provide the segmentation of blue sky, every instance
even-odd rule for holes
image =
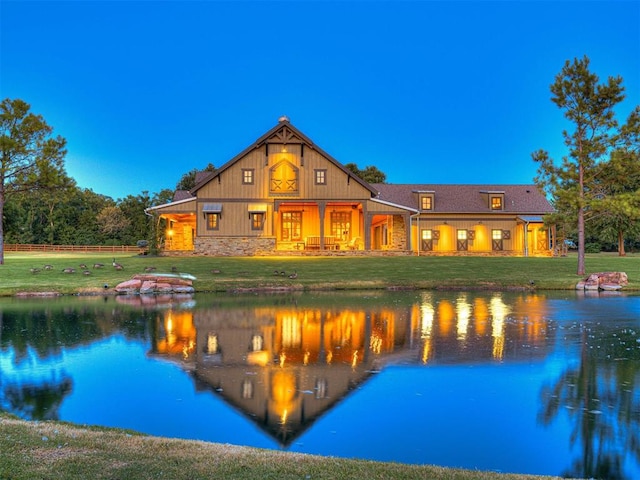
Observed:
[[[628,98],[616,109],[621,122],[640,101],[640,2],[636,1],[355,1],[347,2],[311,1],[181,1],[40,2],[3,0],[0,4],[0,97],[23,99],[68,141],[67,172],[80,186],[116,199],[174,187],[184,173],[211,163],[219,167],[276,124],[281,114],[340,162],[376,166],[386,173],[388,183],[532,183],[536,170],[530,153],[542,147],[557,159],[566,154],[561,134],[566,125],[561,111],[551,102],[549,87],[566,60],[589,56],[592,70],[602,79],[622,75]]]

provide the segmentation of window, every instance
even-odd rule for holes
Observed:
[[[219,228],[219,213],[206,213],[207,226],[207,230],[218,230]]]
[[[317,169],[313,172],[315,172],[315,184],[318,185],[326,185],[326,176],[327,170],[325,169]]]
[[[492,229],[492,250],[497,251],[502,251],[503,249],[503,230],[496,229]]]
[[[270,171],[270,194],[276,194],[293,195],[298,194],[298,169],[292,164],[287,161],[282,161],[272,167]]]
[[[345,240],[349,238],[350,223],[351,217],[351,212],[345,212],[335,211],[330,213],[330,234],[338,239]]]
[[[250,351],[254,352],[263,350],[264,338],[260,335],[253,335],[251,341]]]
[[[421,234],[422,239],[421,246],[422,250],[426,251],[430,251],[433,250],[433,241],[434,237],[433,232],[431,229],[422,229]]]
[[[420,205],[421,210],[432,210],[433,208],[433,197],[429,195],[424,195],[426,196],[421,196],[420,201],[421,199],[421,207]]]
[[[246,185],[253,185],[254,183],[254,169],[242,169],[242,183]]]
[[[218,338],[217,334],[213,333],[209,333],[207,336],[207,342],[206,349],[205,353],[213,355],[219,353],[219,347]]]
[[[281,237],[283,241],[301,241],[302,221],[302,212],[296,211],[292,211],[290,212],[282,212],[281,231]]]
[[[458,229],[457,232],[457,250],[460,251],[467,251],[468,249],[468,230],[464,229]]]
[[[263,229],[264,221],[265,214],[261,212],[257,213],[251,213],[251,220],[252,224],[251,229],[254,230],[261,230]]]
[[[500,196],[492,196],[491,199],[491,209],[494,210],[502,210],[503,206],[502,197]]]

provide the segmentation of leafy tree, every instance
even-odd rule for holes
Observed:
[[[359,169],[355,163],[346,163],[345,167],[360,178],[365,181],[369,183],[385,183],[386,179],[386,174],[381,171],[376,167],[371,165],[367,166],[363,170]]]
[[[194,168],[190,171],[182,176],[181,180],[176,184],[176,190],[191,190],[196,184],[196,177],[200,170]],[[213,164],[209,163],[202,171],[207,172],[212,172],[216,170]]]
[[[107,206],[99,212],[96,218],[102,232],[106,235],[114,239],[124,231],[130,224],[129,220],[118,206]]]
[[[553,159],[549,157],[548,152],[541,150],[533,153],[532,158],[539,164],[536,182],[557,200],[557,204],[575,213],[577,223],[578,245],[578,275],[585,275],[585,217],[593,198],[596,166],[608,153],[612,145],[612,133],[617,127],[617,122],[614,116],[614,107],[624,99],[622,77],[609,77],[606,83],[599,83],[599,77],[589,71],[589,60],[586,56],[573,62],[567,61],[550,88],[552,95],[551,100],[564,111],[564,115],[574,126],[573,132],[563,131],[565,143],[569,149],[569,155],[564,157],[560,165],[556,165]]]
[[[153,223],[149,216],[145,214],[145,209],[152,207],[151,198],[148,191],[144,191],[140,194],[135,196],[129,195],[118,202],[118,206],[130,222],[129,226],[124,230],[122,239],[123,243],[131,245],[135,244],[140,240],[145,240],[150,241],[152,237],[152,233]]]
[[[6,200],[10,196],[19,192],[36,190],[45,186],[54,184],[58,176],[64,173],[64,161],[66,140],[59,136],[52,138],[53,129],[45,121],[42,116],[31,113],[29,104],[19,99],[12,100],[7,98],[0,105],[0,264],[4,264],[4,208]]]
[[[625,253],[624,241],[625,233],[640,236],[640,154],[629,150],[616,150],[609,161],[599,165],[597,176],[599,191],[592,205],[593,223],[594,230],[598,230],[600,239],[617,242],[619,255],[624,257]]]

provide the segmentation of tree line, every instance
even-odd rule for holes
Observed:
[[[578,239],[578,274],[584,274],[587,242],[598,250],[604,245],[614,245],[620,255],[625,255],[625,244],[636,245],[640,243],[640,106],[636,106],[624,124],[620,125],[615,118],[615,107],[625,99],[622,77],[611,77],[604,83],[589,70],[590,60],[586,57],[566,62],[550,87],[552,100],[563,112],[574,130],[562,132],[569,154],[556,161],[543,149],[533,152],[532,159],[539,164],[535,181],[547,194],[557,211],[544,220],[556,226],[560,243],[566,238]],[[53,130],[41,116],[31,112],[29,104],[19,99],[4,99],[0,106],[0,264],[4,263],[4,243],[94,245],[132,245],[145,240],[153,249],[161,245],[163,225],[146,214],[145,208],[171,201],[174,189],[166,189],[153,193],[147,191],[118,200],[78,187],[65,171],[66,140],[59,136],[53,137]],[[344,166],[369,183],[385,183],[386,175],[373,165],[361,169],[353,162]],[[195,185],[198,169],[185,173],[174,190],[190,190]],[[203,170],[214,171],[214,165],[210,164]]]

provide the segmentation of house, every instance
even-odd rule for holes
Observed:
[[[498,185],[370,184],[362,180],[291,124],[287,117],[282,117],[276,125],[244,150],[213,172],[205,172],[197,177],[195,186],[190,192],[178,191],[172,202],[147,209],[147,213],[159,216],[167,221],[163,249],[167,253],[189,252],[200,255],[211,255],[334,254],[462,254],[547,255],[552,252],[553,237],[543,223],[543,216],[554,210],[542,193],[534,185]]]

